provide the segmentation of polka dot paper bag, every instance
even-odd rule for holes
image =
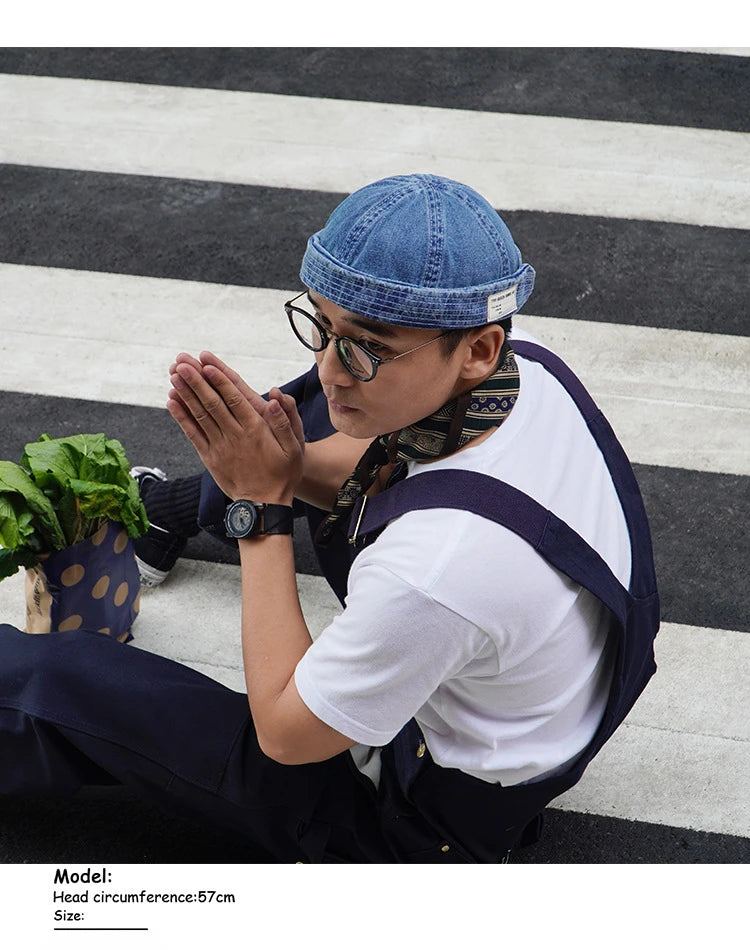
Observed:
[[[149,521],[123,447],[118,441],[99,433],[52,438],[45,434],[25,446],[20,463],[0,459],[0,580],[26,568],[26,629],[30,634],[79,629],[94,630],[126,642],[139,608],[140,582],[132,540],[146,533]]]
[[[52,553],[37,566],[26,570],[26,633],[45,633],[83,628],[100,632],[126,642],[132,639],[131,628],[139,611],[140,595],[139,575],[135,560],[132,541],[121,524],[108,521],[91,537],[74,545]]]

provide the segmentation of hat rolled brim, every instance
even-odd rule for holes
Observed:
[[[470,287],[420,287],[399,283],[360,272],[333,258],[324,248],[316,234],[309,239],[299,275],[305,286],[350,312],[395,325],[429,328],[465,328],[480,325],[510,316],[522,307],[533,290],[535,274],[532,265],[524,264],[512,274],[492,282]]]

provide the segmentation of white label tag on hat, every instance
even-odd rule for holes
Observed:
[[[501,320],[516,311],[517,307],[516,301],[518,285],[514,285],[489,296],[487,299],[487,323],[491,322]]]

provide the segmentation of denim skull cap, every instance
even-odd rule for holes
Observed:
[[[524,263],[506,225],[489,203],[470,187],[446,178],[425,174],[389,177],[368,185],[348,196],[333,212],[324,227],[309,239],[301,267],[301,281],[311,290],[351,312],[395,325],[429,328],[459,328],[476,326],[508,317],[520,309],[532,293],[535,269]]]

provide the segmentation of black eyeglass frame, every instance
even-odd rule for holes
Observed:
[[[392,362],[423,348],[447,335],[451,330],[442,331],[438,336],[393,357],[382,358],[372,353],[362,344],[346,336],[338,336],[329,331],[309,312],[293,304],[295,301],[307,294],[306,289],[283,305],[295,336],[306,348],[314,352],[321,352],[326,349],[329,343],[333,340],[337,354],[344,368],[356,379],[362,382],[372,381],[376,376],[378,368],[383,364]],[[320,335],[322,341],[320,347],[314,347],[300,335],[295,324],[293,316],[294,311],[299,313],[310,321],[315,327]],[[371,363],[372,371],[371,376],[364,376],[357,373],[348,363],[346,353],[346,345],[352,346],[363,353]]]

